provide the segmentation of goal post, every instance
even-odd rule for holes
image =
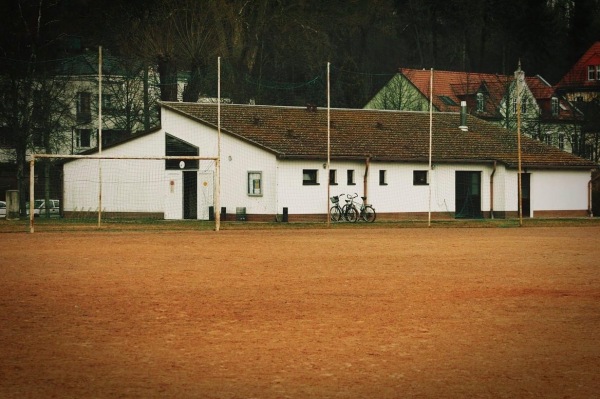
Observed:
[[[163,220],[167,221],[186,220],[204,220],[212,223],[216,230],[218,219],[216,208],[220,194],[217,183],[219,163],[217,157],[189,156],[180,155],[170,156],[133,156],[33,154],[30,161],[29,202],[26,208],[29,218],[29,231],[33,233],[36,220],[40,221],[62,219],[66,222],[77,222],[101,225],[107,222],[122,221]]]

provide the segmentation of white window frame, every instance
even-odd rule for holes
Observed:
[[[558,98],[556,97],[552,97],[551,100],[552,115],[554,116],[558,116],[560,112],[560,108]]]
[[[558,136],[558,147],[560,150],[564,150],[565,146],[565,134],[563,133],[559,133]]]
[[[588,80],[595,80],[596,76],[596,67],[592,65],[589,65],[588,68]]]
[[[484,110],[484,94],[480,92],[478,92],[476,96],[477,104],[477,112],[483,112]]]
[[[247,176],[248,177],[247,182],[248,182],[247,187],[247,194],[250,196],[263,196],[262,171],[248,171]]]
[[[92,135],[91,129],[77,129],[76,132],[76,147],[79,148],[89,148],[91,147],[91,143]],[[88,135],[87,137],[88,145],[82,145],[82,136],[84,133]]]

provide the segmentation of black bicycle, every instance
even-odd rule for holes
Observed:
[[[354,199],[358,197],[357,193],[353,196],[347,193],[347,197],[346,204],[342,209],[342,214],[346,215],[352,213],[357,216],[352,220],[348,219],[346,220],[356,222],[359,218],[367,222],[374,222],[376,218],[376,214],[375,210],[371,205],[366,203],[366,197],[362,196],[361,195],[362,203],[357,207]]]
[[[346,204],[342,208],[340,205],[339,198],[345,194],[341,194],[338,196],[334,196],[329,199],[333,204],[329,211],[330,215],[330,220],[334,222],[345,221],[354,222],[358,219],[359,215],[358,209],[355,207],[349,207],[348,204],[352,202],[351,199],[346,199]],[[349,196],[346,197],[350,198]]]
[[[329,198],[333,205],[329,210],[330,218],[331,221],[336,222],[340,221],[342,216],[342,209],[339,204],[339,196],[334,196]]]

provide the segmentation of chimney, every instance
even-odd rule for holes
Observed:
[[[468,131],[467,120],[467,106],[466,101],[461,101],[460,120],[460,124],[459,129],[464,132]]]

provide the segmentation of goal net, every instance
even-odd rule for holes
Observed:
[[[219,217],[214,211],[218,204],[217,158],[193,156],[120,157],[38,154],[33,156],[30,165],[30,195],[26,207],[30,222],[30,230],[49,225],[83,223],[94,223],[100,225],[113,222],[126,222],[130,224],[153,221],[187,222],[191,220],[208,222],[209,226],[216,227]],[[171,223],[171,227],[179,224]]]

